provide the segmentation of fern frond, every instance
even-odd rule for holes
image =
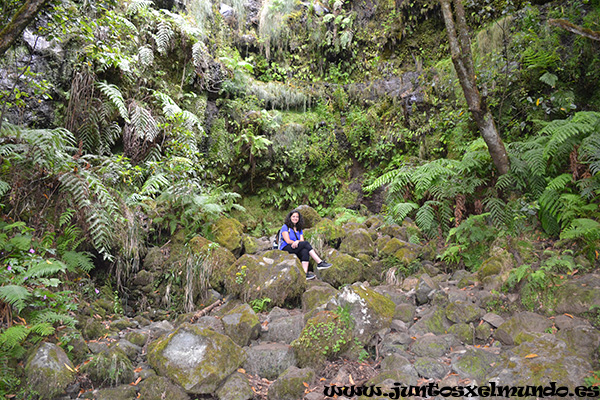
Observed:
[[[111,102],[118,110],[120,115],[126,122],[130,122],[128,113],[123,96],[120,90],[117,86],[112,84],[108,84],[108,83],[104,81],[102,82],[96,82],[96,85],[100,90]]]
[[[144,184],[141,190],[140,194],[145,195],[152,195],[162,192],[163,188],[167,187],[170,183],[166,175],[161,173],[159,173],[149,177]]]
[[[401,223],[412,211],[419,208],[419,207],[416,203],[408,202],[406,203],[395,203],[390,206],[389,212],[392,217],[397,223]]]
[[[416,216],[415,221],[418,227],[430,237],[435,237],[437,233],[437,225],[435,222],[436,216],[435,211],[431,205],[432,202],[426,202],[417,212]]]
[[[160,54],[165,54],[167,50],[171,40],[174,35],[174,33],[169,22],[165,20],[161,20],[158,25],[157,29],[157,33],[153,36],[157,45],[157,49]]]
[[[3,331],[0,335],[0,346],[4,352],[5,351],[10,350],[16,346],[21,345],[30,333],[30,329],[24,325],[18,324],[10,327]]]
[[[600,222],[592,219],[584,218],[579,218],[572,221],[569,227],[561,232],[560,237],[562,239],[578,239],[583,238],[589,241],[600,240]]]
[[[153,143],[159,131],[158,126],[150,111],[134,102],[130,105],[131,123],[136,136]]]
[[[373,183],[363,189],[367,192],[371,192],[383,186],[390,184],[396,177],[400,171],[399,169],[395,169],[387,172],[375,179]]]
[[[17,308],[18,312],[20,312],[27,306],[26,301],[31,295],[27,288],[17,285],[7,285],[0,287],[0,298],[6,303]]]
[[[40,329],[48,329],[42,326],[44,324],[49,324],[51,328],[51,326],[55,324],[59,324],[74,327],[77,323],[76,319],[68,315],[49,310],[45,310],[35,315],[33,321],[35,325],[40,325]]]
[[[48,259],[40,262],[28,268],[28,269],[25,275],[30,278],[34,278],[47,276],[51,276],[57,273],[66,271],[67,267],[64,263],[58,260],[54,259]]]
[[[11,188],[11,185],[6,182],[2,180],[0,180],[0,198],[4,196]]]
[[[131,0],[127,6],[127,13],[132,14],[137,13],[143,10],[145,10],[153,4],[153,0]]]
[[[31,332],[35,333],[42,337],[50,336],[51,335],[55,333],[55,328],[50,323],[46,322],[41,322],[43,323],[38,323],[32,326],[31,328]],[[71,326],[74,327],[74,324]]]
[[[492,221],[496,227],[504,226],[509,224],[509,215],[507,211],[506,203],[501,199],[497,197],[490,197],[484,200],[484,204],[486,208],[490,214]]]
[[[77,269],[84,271],[85,273],[89,273],[94,267],[91,254],[87,252],[67,251],[60,256],[67,266],[68,270],[73,271]]]
[[[151,66],[154,62],[154,53],[153,51],[150,47],[146,46],[142,46],[138,51],[138,58],[140,62],[143,67]]]
[[[548,183],[547,188],[549,190],[560,191],[564,189],[568,184],[572,182],[572,175],[570,174],[561,174],[553,179]]]

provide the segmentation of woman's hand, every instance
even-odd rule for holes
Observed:
[[[299,243],[299,241],[297,240],[295,241],[291,244],[292,249],[293,248],[297,248]]]

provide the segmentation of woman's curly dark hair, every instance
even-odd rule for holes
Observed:
[[[299,231],[303,230],[304,224],[304,220],[301,214],[298,210],[292,210],[286,217],[284,222],[290,229],[294,227],[294,225],[291,220],[291,216],[296,212],[299,216],[299,220],[297,224],[295,226],[296,230]]]

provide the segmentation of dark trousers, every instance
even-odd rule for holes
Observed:
[[[309,252],[313,249],[309,242],[305,241],[299,241],[297,248],[292,248],[291,244],[287,244],[282,250],[286,251],[289,253],[296,254],[299,259],[303,262],[309,262],[310,258]]]

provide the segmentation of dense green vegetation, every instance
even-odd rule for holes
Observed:
[[[33,32],[61,46],[62,56],[47,56],[63,74],[52,79],[36,70],[30,50],[21,42],[11,48],[0,63],[8,78],[0,93],[2,112],[0,119],[0,244],[2,267],[0,274],[0,394],[8,393],[20,384],[12,372],[28,346],[55,333],[57,326],[75,326],[72,314],[84,297],[89,300],[105,294],[118,297],[124,280],[138,268],[147,248],[164,244],[178,231],[188,239],[197,234],[211,239],[213,221],[225,214],[234,215],[255,237],[274,233],[288,208],[307,203],[327,217],[348,208],[359,211],[385,187],[388,195],[380,212],[399,224],[409,216],[421,231],[415,240],[437,242],[440,259],[447,267],[477,269],[491,242],[500,237],[556,240],[587,258],[586,269],[598,268],[600,226],[600,42],[548,24],[548,19],[563,19],[594,32],[600,30],[600,2],[592,1],[529,2],[518,0],[465,0],[473,35],[473,51],[481,92],[486,98],[509,153],[511,173],[499,176],[470,116],[448,54],[447,40],[436,0],[382,1],[375,6],[348,0],[300,3],[290,0],[266,0],[253,16],[241,1],[229,1],[234,16],[220,14],[219,3],[192,1],[185,11],[159,9],[149,0],[99,0],[90,2],[52,2],[33,26]],[[529,262],[512,276],[513,285],[529,276],[542,283],[553,274],[573,272],[577,262],[564,266],[548,261],[535,270]],[[53,121],[31,118],[40,103],[53,105]],[[17,6],[13,1],[0,6],[2,25]],[[396,78],[402,78],[396,92],[377,89]]]

